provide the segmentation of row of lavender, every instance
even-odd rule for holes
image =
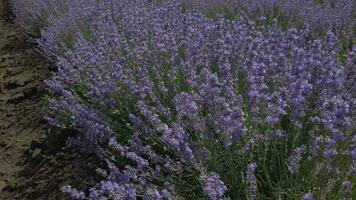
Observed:
[[[71,138],[68,144],[86,153],[93,153],[108,164],[95,172],[102,178],[98,183],[93,183],[87,191],[79,191],[71,186],[66,186],[62,189],[76,199],[269,199],[352,199],[356,194],[354,187],[356,169],[355,102],[355,75],[356,49],[340,48],[340,38],[346,35],[353,41],[352,28],[352,14],[347,16],[350,23],[340,23],[326,17],[319,20],[333,26],[323,26],[324,37],[316,38],[313,24],[306,20],[307,27],[300,29],[291,28],[282,32],[277,19],[265,27],[267,18],[259,18],[252,22],[249,13],[233,20],[221,17],[210,19],[197,10],[185,9],[189,4],[171,0],[164,1],[136,0],[42,0],[34,2],[30,0],[11,0],[19,23],[32,32],[40,31],[41,35],[37,40],[42,53],[57,62],[58,70],[51,79],[46,82],[51,93],[47,120],[56,127],[77,129],[82,133],[76,138]],[[341,1],[348,8],[354,13],[355,7],[352,1]],[[344,14],[344,9],[338,9],[340,17]],[[338,11],[333,7],[329,7],[334,12]]]
[[[265,17],[271,19],[277,18],[283,27],[296,26],[307,26],[317,34],[323,33],[328,30],[333,30],[334,33],[340,37],[350,38],[355,37],[355,10],[356,2],[351,0],[296,0],[292,1],[286,0],[210,0],[186,0],[187,4],[196,8],[198,8],[211,15],[221,14],[230,17],[234,17],[240,14],[246,14],[255,17]]]

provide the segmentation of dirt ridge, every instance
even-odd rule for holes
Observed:
[[[35,49],[25,41],[25,36],[20,28],[11,23],[11,12],[9,12],[8,6],[6,1],[0,0],[0,73],[1,77],[0,82],[0,174],[0,199],[11,199],[12,197],[7,195],[9,188],[13,187],[18,173],[22,170],[21,164],[23,153],[31,147],[31,143],[38,142],[43,139],[43,126],[39,121],[42,117],[37,113],[41,113],[41,96],[43,92],[42,82],[48,75],[46,68],[46,63],[36,53]]]
[[[13,16],[6,0],[0,0],[0,200],[25,199],[33,200],[36,199],[65,199],[64,195],[60,191],[60,187],[64,184],[79,181],[80,174],[84,171],[80,167],[82,162],[88,162],[83,158],[75,153],[65,149],[64,144],[65,138],[56,136],[52,137],[48,134],[50,127],[42,121],[43,105],[43,98],[46,93],[42,82],[51,75],[50,71],[54,66],[47,60],[40,56],[36,50],[35,45],[26,41],[27,37],[23,30],[17,26],[12,22]],[[54,134],[60,134],[59,131],[50,131]]]

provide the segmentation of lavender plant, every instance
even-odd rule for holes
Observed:
[[[310,28],[281,30],[276,19],[267,28],[264,17],[254,22],[245,17],[232,20],[221,17],[213,20],[197,10],[187,11],[182,3],[172,0],[157,2],[146,0],[103,0],[85,2],[75,1],[58,15],[49,7],[46,11],[55,22],[44,25],[38,47],[57,62],[58,70],[46,83],[52,96],[46,118],[53,126],[78,129],[82,134],[68,141],[69,145],[87,153],[92,153],[105,162],[107,167],[96,171],[102,178],[87,191],[82,191],[67,185],[62,189],[76,199],[238,199],[325,199],[352,198],[356,195],[351,183],[355,181],[355,92],[353,86],[355,70],[355,48],[345,54],[345,59],[340,59],[340,42],[336,34],[330,29],[323,38],[313,38],[313,24]],[[19,18],[23,17],[23,11],[19,10]],[[36,15],[41,13],[34,9]]]
[[[183,2],[189,7],[196,8],[203,11],[211,16],[216,16],[217,13],[232,18],[242,15],[246,15],[253,18],[265,17],[271,20],[277,18],[280,24],[284,29],[289,28],[292,26],[296,27],[307,26],[315,32],[320,33],[326,32],[329,30],[333,30],[334,34],[340,37],[344,37],[354,42],[355,34],[355,17],[356,5],[354,1],[348,0],[326,0],[322,1],[306,0],[283,1],[277,0],[252,0],[247,1],[243,0],[184,0]]]

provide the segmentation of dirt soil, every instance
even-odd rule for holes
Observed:
[[[68,183],[82,182],[81,177],[86,173],[81,166],[88,160],[71,151],[64,149],[65,134],[55,130],[49,131],[50,127],[44,123],[42,119],[43,107],[43,99],[46,93],[43,84],[43,80],[49,77],[54,66],[36,52],[35,45],[26,41],[26,36],[23,30],[13,24],[12,19],[13,18],[6,0],[0,0],[0,200],[25,199],[31,200],[40,199],[46,200],[55,199],[66,199],[60,189],[61,186]]]

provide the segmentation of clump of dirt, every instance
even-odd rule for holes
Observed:
[[[83,182],[79,177],[85,177],[86,172],[82,166],[88,163],[88,159],[64,148],[65,137],[56,137],[61,134],[58,130],[50,131],[58,135],[54,137],[48,134],[50,128],[42,120],[43,107],[42,102],[45,92],[43,81],[50,76],[50,69],[53,69],[53,65],[47,60],[39,55],[36,50],[35,45],[26,41],[26,35],[23,30],[12,23],[12,15],[6,0],[0,0],[0,199],[8,200],[17,199],[65,199],[64,194],[60,192],[60,187],[67,183]]]

